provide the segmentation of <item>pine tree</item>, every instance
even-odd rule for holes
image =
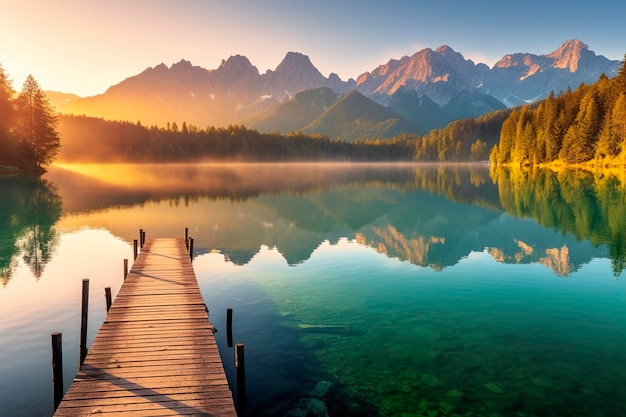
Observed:
[[[21,140],[22,147],[21,154],[23,168],[40,173],[45,172],[45,166],[49,165],[53,160],[60,147],[60,138],[56,130],[57,122],[57,117],[45,94],[33,77],[29,74],[16,101],[17,113],[17,132]]]
[[[601,124],[601,111],[595,91],[590,90],[581,101],[580,105],[580,109],[574,124],[568,130],[563,141],[563,146],[560,156],[568,163],[578,163],[587,161],[592,159],[595,153],[595,148],[597,137]]]
[[[11,136],[14,114],[14,107],[13,100],[15,92],[12,86],[12,83],[5,72],[3,67],[0,64],[0,164],[12,164],[13,146]]]
[[[512,162],[512,152],[515,145],[517,124],[521,113],[517,109],[512,111],[510,115],[503,123],[501,130],[501,136],[499,145],[498,162],[503,163],[508,163]]]
[[[611,155],[615,156],[620,153],[621,149],[620,145],[626,144],[626,92],[620,94],[610,115],[610,128],[612,135],[612,139],[610,151],[611,151]]]
[[[532,112],[528,106],[523,106],[521,109],[519,120],[517,121],[515,139],[511,158],[514,163],[524,163],[529,161],[530,153],[535,144],[535,129]]]
[[[543,141],[545,144],[545,152],[543,160],[545,162],[550,162],[557,159],[561,143],[556,131],[556,123],[559,113],[559,105],[552,92],[549,97],[546,99],[545,104],[543,117],[541,123],[541,131],[537,134],[543,137]]]
[[[626,94],[626,55],[625,53],[620,70],[617,76],[613,79],[614,85],[618,92],[625,92]]]

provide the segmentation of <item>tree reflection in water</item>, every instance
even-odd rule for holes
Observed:
[[[492,177],[497,183],[502,207],[510,214],[520,218],[531,217],[544,227],[556,228],[564,233],[570,233],[579,240],[588,240],[594,245],[608,245],[614,275],[619,276],[625,267],[626,247],[626,186],[617,176],[570,170],[558,172],[550,170],[526,170],[517,168],[492,170]]]
[[[4,196],[0,211],[0,280],[5,287],[12,277],[20,256],[36,278],[40,277],[46,265],[50,261],[58,242],[58,235],[54,227],[61,215],[62,209],[62,201],[54,185],[47,180],[35,177],[8,176],[0,178],[0,195]]]

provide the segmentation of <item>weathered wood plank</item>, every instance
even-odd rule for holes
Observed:
[[[213,328],[192,267],[182,239],[156,239],[146,241],[109,311],[103,324],[88,352],[84,363],[55,413],[59,417],[67,416],[106,415],[141,416],[197,415],[208,416],[236,416],[232,396],[213,334]]]
[[[210,375],[211,378],[201,378],[183,377],[174,379],[163,377],[138,378],[134,383],[126,379],[112,380],[100,380],[88,377],[74,379],[72,385],[65,395],[82,392],[109,391],[126,391],[133,392],[139,390],[147,390],[166,393],[173,389],[180,387],[196,387],[200,388],[208,386],[212,387],[220,385],[220,389],[227,385],[227,379],[224,377]],[[153,388],[146,388],[149,384]]]

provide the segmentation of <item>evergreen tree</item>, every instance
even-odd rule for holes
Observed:
[[[621,93],[618,98],[609,114],[606,115],[604,125],[598,143],[597,153],[599,157],[613,157],[618,156],[622,149],[622,145],[626,139],[626,93]]]
[[[620,151],[619,146],[621,140],[622,146],[626,141],[626,92],[621,93],[612,110],[611,115],[611,121],[610,125],[613,131],[615,139],[615,143],[617,146],[614,150],[614,155],[617,155]]]
[[[5,72],[3,67],[0,64],[0,164],[10,164],[12,161],[13,149],[11,137],[11,133],[14,115],[14,107],[13,100],[15,92],[12,86],[12,83]]]
[[[512,161],[516,163],[523,163],[529,160],[531,150],[535,144],[535,130],[532,111],[530,110],[528,106],[522,106],[519,119],[517,122],[513,150],[511,157]]]
[[[479,139],[478,139],[470,146],[470,161],[481,161],[487,159],[488,155],[488,151],[487,144]]]
[[[17,120],[17,131],[21,140],[21,164],[23,168],[40,173],[45,172],[44,167],[52,162],[60,147],[60,138],[56,130],[57,122],[57,117],[45,94],[33,77],[29,75],[25,81],[16,102]]]
[[[541,162],[550,162],[555,160],[558,156],[561,145],[556,131],[556,123],[559,113],[559,104],[552,92],[547,99],[546,98],[543,116],[540,123],[540,132],[537,134],[542,137],[545,144],[545,153]]]
[[[516,137],[516,129],[520,114],[519,110],[515,109],[510,115],[502,124],[501,134],[499,146],[498,158],[498,162],[503,163],[507,163],[512,162],[512,152],[515,145]]]
[[[625,92],[626,94],[626,53],[622,61],[622,65],[618,74],[614,79],[613,81],[615,85],[615,88],[620,92]]]
[[[596,91],[590,90],[583,98],[580,105],[580,109],[574,124],[568,130],[563,142],[563,146],[560,156],[568,163],[581,163],[592,159],[595,153],[595,145],[597,140],[597,136],[601,125],[601,110],[596,95]]]

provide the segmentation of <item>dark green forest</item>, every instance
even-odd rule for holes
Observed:
[[[557,97],[553,94],[541,102],[516,108],[503,124],[499,144],[491,151],[490,160],[495,163],[529,165],[559,162],[568,165],[595,162],[600,166],[618,161],[626,157],[626,55],[620,71],[616,78],[610,79],[603,74],[594,85],[582,85],[574,91],[569,91]]]
[[[501,126],[510,111],[504,110],[485,115],[475,119],[465,119],[453,122],[445,128],[434,130],[426,135],[403,134],[391,139],[358,140],[352,143],[331,139],[324,135],[295,132],[284,135],[273,133],[263,133],[237,125],[221,128],[209,127],[201,129],[193,125],[170,123],[165,127],[145,127],[138,123],[108,121],[94,117],[59,115],[59,130],[63,139],[63,145],[59,157],[61,161],[116,162],[233,161],[357,161],[479,161],[486,160],[492,147],[497,143]]]
[[[58,159],[65,161],[133,162],[230,161],[321,161],[410,161],[412,157],[410,145],[403,141],[369,142],[348,143],[338,140],[331,140],[325,136],[296,132],[285,135],[261,133],[239,125],[232,125],[225,128],[208,127],[204,130],[184,122],[180,127],[175,123],[168,124],[165,128],[155,126],[145,127],[139,123],[115,122],[85,116],[59,116],[59,127],[63,140],[63,147]]]

